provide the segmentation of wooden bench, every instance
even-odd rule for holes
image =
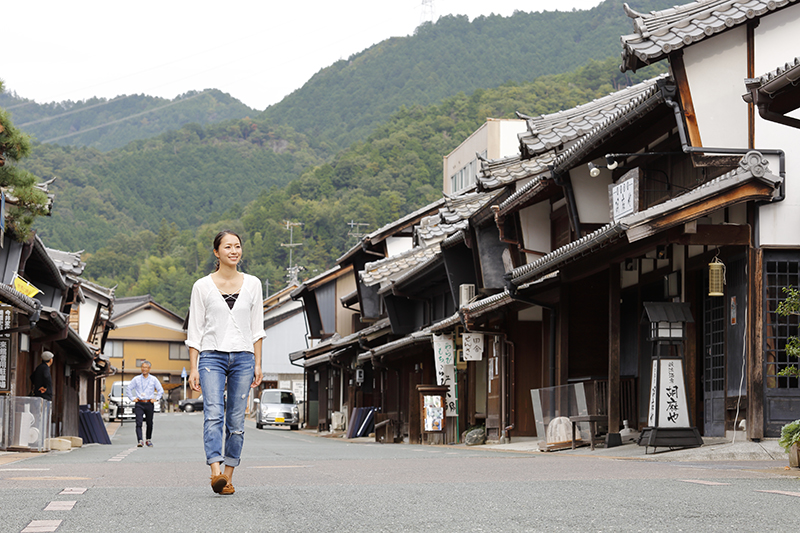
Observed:
[[[604,438],[596,438],[597,430],[597,423],[606,421],[608,416],[602,415],[579,415],[577,416],[570,416],[569,419],[572,425],[572,449],[575,449],[576,445],[576,427],[578,423],[587,422],[590,424],[590,444],[591,450],[594,450],[595,445],[595,441],[600,442],[604,442]]]

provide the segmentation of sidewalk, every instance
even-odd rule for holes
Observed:
[[[537,437],[519,437],[506,444],[490,444],[481,446],[481,448],[507,451],[556,454],[563,455],[578,455],[649,461],[679,462],[708,461],[771,461],[788,466],[788,456],[778,444],[776,439],[765,439],[760,442],[750,441],[737,435],[735,442],[722,437],[703,438],[704,443],[702,447],[671,450],[667,448],[646,448],[631,442],[614,448],[596,447],[592,451],[588,446],[552,452],[540,452]]]

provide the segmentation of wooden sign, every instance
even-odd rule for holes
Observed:
[[[463,355],[464,361],[480,361],[482,357],[484,345],[484,337],[482,333],[465,333],[462,335]]]
[[[639,211],[639,169],[636,168],[629,171],[615,184],[609,184],[609,191],[610,215],[611,220],[615,222],[626,216]]]
[[[653,361],[650,402],[648,420],[648,427],[691,427],[690,423],[683,369],[681,359],[658,359]]]

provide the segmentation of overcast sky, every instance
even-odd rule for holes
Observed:
[[[125,2],[110,0],[29,0],[4,3],[0,13],[3,20],[3,48],[0,75],[8,90],[41,103],[142,93],[171,99],[190,90],[221,89],[253,108],[262,110],[303,85],[314,73],[340,59],[344,59],[387,38],[412,34],[420,22],[431,18],[422,0],[305,0],[231,0],[220,2],[172,0]],[[493,13],[508,16],[515,11],[529,11],[587,9],[598,5],[601,0],[430,0],[435,18],[447,14],[464,14],[472,18]]]

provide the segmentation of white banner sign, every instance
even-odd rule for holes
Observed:
[[[452,334],[433,334],[434,355],[437,385],[448,385],[448,390],[446,399],[447,417],[457,416],[456,385],[454,358],[455,349]]]
[[[480,333],[465,333],[462,335],[463,355],[463,361],[481,361],[484,347],[484,336]]]
[[[658,385],[651,385],[650,412],[648,424],[653,427],[690,427],[690,423],[682,363],[681,359],[663,359],[653,361],[653,384],[656,384],[656,367],[658,363]],[[657,412],[655,407],[656,393],[658,397],[658,405]]]

